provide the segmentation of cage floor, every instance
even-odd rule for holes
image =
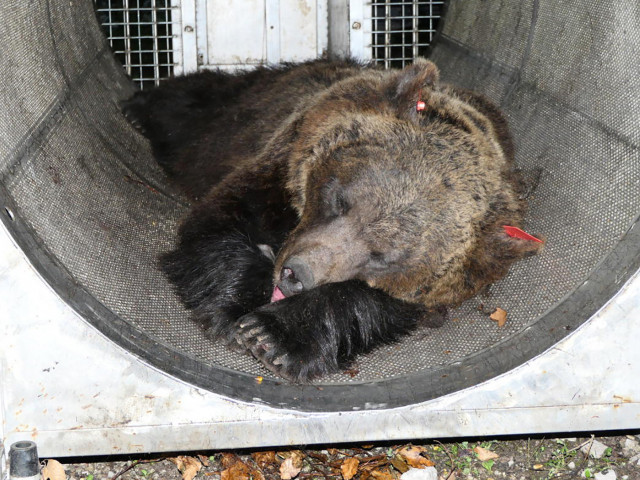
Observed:
[[[544,253],[516,264],[507,277],[492,287],[487,295],[472,299],[450,314],[450,321],[438,330],[420,330],[402,341],[360,358],[354,371],[325,378],[308,387],[284,385],[249,356],[234,353],[206,338],[191,321],[156,265],[157,255],[171,247],[180,218],[188,209],[188,203],[173,192],[152,158],[148,144],[122,117],[118,102],[132,94],[132,87],[115,62],[93,16],[91,1],[72,7],[65,2],[29,2],[10,2],[0,7],[7,28],[1,34],[5,51],[0,92],[5,107],[0,114],[0,192],[7,216],[3,219],[31,259],[57,291],[100,330],[159,368],[225,395],[302,408],[337,409],[369,404],[399,405],[423,400],[488,379],[545,350],[589,317],[636,268],[638,245],[624,240],[640,209],[640,99],[638,6],[633,2],[582,2],[577,0],[542,5],[536,0],[516,2],[498,9],[481,1],[451,2],[432,57],[441,69],[443,80],[481,91],[498,103],[507,114],[517,143],[517,164],[526,172],[542,171],[538,187],[531,195],[526,229],[547,236]],[[497,306],[509,312],[507,324],[500,329],[486,314]],[[262,384],[252,381],[255,376],[265,377]]]

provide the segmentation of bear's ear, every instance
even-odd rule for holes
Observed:
[[[509,267],[514,261],[539,253],[544,245],[544,238],[532,240],[528,237],[535,238],[521,231],[524,235],[514,235],[508,231],[511,227],[504,228],[498,221],[485,229],[485,234],[477,239],[476,247],[465,263],[465,281],[470,288],[475,291],[484,286],[494,282],[506,275]]]
[[[516,227],[504,225],[499,229],[494,225],[494,231],[491,237],[493,245],[493,257],[498,260],[503,259],[517,259],[527,257],[538,253],[544,245],[544,237],[540,238],[531,235]]]
[[[416,58],[412,65],[405,67],[398,75],[395,84],[394,100],[399,114],[416,111],[417,102],[421,100],[421,93],[424,88],[431,88],[439,81],[439,71],[434,63],[423,58]]]

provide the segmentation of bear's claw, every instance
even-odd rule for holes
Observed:
[[[277,376],[296,383],[304,383],[337,370],[328,365],[325,359],[312,353],[315,349],[308,343],[313,341],[309,338],[300,343],[301,338],[294,337],[282,334],[283,325],[279,323],[279,319],[277,311],[272,304],[264,309],[268,311],[254,311],[241,318],[238,322],[234,339],[257,359],[271,372]]]
[[[287,361],[287,354],[277,347],[276,342],[272,336],[267,332],[264,325],[258,325],[259,319],[248,314],[249,318],[239,323],[235,339],[241,344],[270,371],[276,375],[290,381],[297,381],[295,373],[291,371],[289,363]]]

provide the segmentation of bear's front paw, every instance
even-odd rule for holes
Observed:
[[[271,308],[274,304],[270,304],[244,316],[238,321],[235,338],[238,344],[242,345],[270,371],[276,375],[292,382],[303,383],[340,370],[336,356],[330,353],[331,349],[323,349],[319,340],[310,338],[302,332],[297,332],[283,328],[281,314],[277,309]]]

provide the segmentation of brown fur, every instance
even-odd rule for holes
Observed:
[[[438,69],[429,61],[419,59],[400,72],[366,68],[349,61],[318,61],[237,75],[211,72],[171,80],[152,93],[143,92],[129,102],[124,111],[149,136],[158,160],[181,188],[194,199],[204,197],[181,226],[177,248],[162,258],[163,269],[175,284],[183,300],[208,331],[250,351],[275,373],[297,380],[306,380],[342,367],[355,356],[411,330],[417,317],[425,317],[433,327],[441,324],[440,314],[447,306],[456,305],[505,275],[513,261],[538,251],[540,243],[507,237],[502,225],[521,227],[525,206],[519,195],[519,180],[513,169],[513,146],[506,122],[498,109],[481,95],[439,83]],[[268,305],[274,285],[289,297]],[[416,110],[417,101],[425,102],[425,110]]]
[[[282,131],[286,141],[272,141],[271,147],[289,150],[287,186],[301,221],[289,236],[276,261],[274,283],[278,283],[281,270],[288,257],[302,255],[319,270],[318,284],[359,278],[397,298],[431,307],[457,304],[504,275],[512,261],[537,250],[541,244],[509,238],[502,231],[502,224],[521,226],[525,205],[517,196],[517,180],[513,171],[513,147],[504,118],[489,101],[469,91],[438,85],[435,65],[419,59],[412,67],[400,72],[367,71],[333,86],[310,102],[307,108],[292,117]],[[353,183],[355,176],[361,181],[354,209],[342,218],[327,223],[321,220],[323,206],[322,189],[333,180],[341,184]],[[372,251],[389,253],[391,257],[382,272],[361,267]],[[424,112],[416,112],[415,105],[419,98],[427,104]],[[296,132],[295,141],[290,143],[292,129]]]

